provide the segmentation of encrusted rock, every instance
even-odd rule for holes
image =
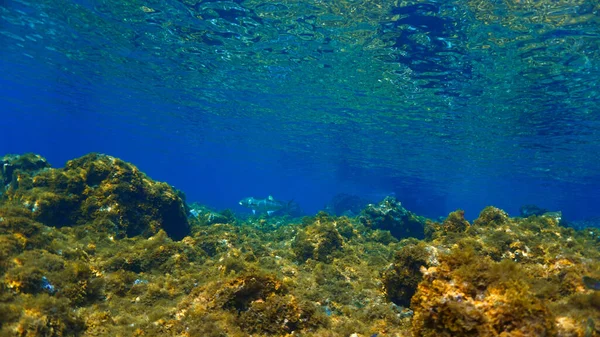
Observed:
[[[57,227],[96,224],[97,228],[112,229],[118,235],[134,236],[139,235],[150,236],[156,234],[161,228],[174,239],[181,239],[189,233],[186,208],[181,195],[166,183],[153,181],[131,164],[110,156],[99,154],[90,154],[68,162],[64,168],[43,170],[34,175],[20,176],[20,184],[9,189],[6,194],[9,199],[19,202],[32,211],[34,219],[47,225]]]
[[[30,176],[34,175],[42,170],[50,168],[50,164],[41,156],[30,153],[20,155],[6,155],[0,159],[0,195],[4,190],[4,188],[12,185],[12,189],[17,189],[21,181],[26,180],[21,177],[24,176]]]
[[[298,260],[303,262],[309,259],[325,262],[331,262],[334,253],[341,251],[343,244],[343,238],[337,228],[337,223],[331,219],[320,213],[315,222],[307,227],[299,231],[292,243],[292,248]]]
[[[409,244],[398,251],[395,256],[393,264],[388,269],[383,272],[382,279],[385,291],[388,299],[398,305],[405,307],[410,306],[410,301],[423,277],[420,269],[429,266],[430,254],[424,244]]]
[[[359,217],[360,221],[366,226],[373,229],[389,230],[392,235],[398,239],[412,237],[420,239],[424,237],[424,226],[425,220],[422,218],[405,209],[397,199],[393,197],[387,197],[378,204],[370,204],[364,209]]]

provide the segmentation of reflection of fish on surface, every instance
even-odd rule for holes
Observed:
[[[259,213],[266,213],[270,215],[277,211],[284,210],[288,208],[292,202],[292,201],[286,203],[275,199],[271,195],[267,198],[263,199],[259,199],[252,197],[242,199],[239,203],[242,206],[252,209],[254,214]]]

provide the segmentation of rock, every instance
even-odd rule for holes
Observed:
[[[24,175],[29,176],[35,175],[42,170],[50,168],[50,164],[41,156],[30,153],[22,155],[16,155],[12,154],[6,155],[0,159],[0,193],[1,195],[5,188],[12,185],[12,189],[17,189],[21,180],[20,176]]]
[[[304,262],[309,259],[325,262],[331,262],[333,258],[334,253],[340,253],[343,247],[343,238],[338,229],[337,222],[328,217],[323,213],[319,213],[316,220],[311,224],[298,232],[292,243],[292,249],[296,257],[300,262]]]
[[[189,234],[189,228],[185,203],[178,191],[165,183],[153,181],[133,165],[107,155],[93,153],[70,161],[61,169],[44,169],[32,175],[21,175],[18,186],[13,186],[5,192],[8,198],[19,202],[32,211],[35,220],[49,226],[60,227],[92,224],[98,230],[102,228],[112,230],[119,236],[132,236],[141,235],[150,237],[162,229],[172,238],[178,240]]]
[[[536,205],[524,205],[520,207],[520,216],[525,218],[534,215],[540,216],[549,211]]]
[[[424,244],[409,244],[396,252],[393,263],[382,273],[382,280],[387,298],[395,304],[405,307],[409,307],[411,299],[415,293],[419,284],[423,278],[420,268],[429,267],[430,254]]]
[[[422,239],[424,236],[424,226],[425,222],[424,218],[420,217],[405,209],[397,199],[393,197],[387,197],[378,204],[369,204],[361,213],[359,220],[366,226],[373,229],[389,230],[392,235],[398,239],[412,237]]]

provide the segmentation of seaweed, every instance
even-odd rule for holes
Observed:
[[[184,237],[168,230],[167,220],[190,214],[183,195],[166,184],[152,181],[132,165],[109,156],[92,154],[69,162],[64,169],[53,169],[48,166],[12,170],[9,185],[0,201],[0,335],[55,336],[130,336],[187,335],[216,336],[394,336],[597,336],[598,332],[600,293],[596,285],[600,271],[600,236],[596,228],[583,231],[561,227],[556,217],[547,215],[512,218],[498,208],[486,207],[471,225],[459,209],[442,221],[427,221],[400,208],[396,199],[369,208],[358,218],[338,217],[323,212],[301,219],[270,217],[239,219],[225,210],[222,220],[212,223],[191,215],[185,223],[193,225]],[[394,226],[382,230],[386,211],[424,226],[425,239],[393,237]],[[192,209],[209,209],[196,203]],[[171,204],[176,214],[168,214]]]
[[[397,252],[392,265],[387,270],[382,273],[382,280],[384,289],[388,299],[398,305],[408,307],[412,298],[416,291],[419,284],[423,277],[421,272],[421,268],[428,266],[428,262],[430,254],[423,244],[410,244],[403,247]]]

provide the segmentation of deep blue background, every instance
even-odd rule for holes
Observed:
[[[364,154],[359,148],[353,156],[342,147],[324,155],[318,155],[318,150],[297,149],[298,145],[286,146],[285,132],[264,135],[259,117],[250,127],[224,113],[219,123],[209,123],[218,116],[205,112],[218,107],[219,100],[206,99],[205,106],[196,100],[197,109],[160,98],[160,94],[174,99],[185,94],[178,92],[161,92],[177,85],[162,86],[160,75],[169,72],[152,72],[152,66],[176,69],[181,61],[194,61],[194,54],[187,59],[163,59],[153,54],[155,46],[179,48],[179,40],[168,37],[162,44],[142,39],[138,46],[118,44],[126,34],[111,41],[110,36],[121,29],[141,32],[146,28],[152,37],[160,36],[155,26],[149,27],[144,21],[126,24],[119,16],[107,17],[86,5],[77,10],[110,26],[112,30],[92,29],[61,10],[48,18],[40,16],[45,7],[16,2],[7,2],[9,20],[0,20],[0,30],[8,34],[0,34],[0,154],[33,152],[45,156],[54,167],[62,167],[66,161],[91,152],[107,153],[132,163],[154,179],[167,182],[186,193],[189,202],[197,201],[218,209],[228,208],[243,211],[237,204],[240,199],[250,196],[263,197],[270,195],[282,200],[295,200],[309,215],[317,212],[337,193],[354,193],[376,201],[393,192],[409,210],[431,217],[443,216],[458,208],[464,209],[468,218],[473,220],[486,205],[495,205],[515,216],[522,204],[535,204],[551,210],[562,210],[566,219],[577,219],[600,215],[600,174],[582,177],[590,172],[574,165],[572,169],[555,146],[562,141],[571,140],[572,149],[579,144],[592,144],[580,149],[597,148],[597,128],[590,126],[586,133],[573,126],[578,121],[596,120],[579,116],[564,104],[539,110],[535,115],[514,109],[515,123],[521,143],[506,151],[515,151],[530,146],[524,153],[546,152],[544,158],[549,157],[562,172],[534,172],[535,159],[515,156],[519,162],[481,163],[470,168],[470,160],[487,150],[484,144],[471,147],[481,151],[456,161],[447,173],[443,157],[426,156],[436,163],[417,163],[425,168],[410,177],[395,176],[391,173],[351,165]],[[243,108],[247,100],[260,99],[251,92],[230,92],[227,87],[213,86],[212,90]],[[531,92],[523,92],[524,100],[535,94],[554,103],[554,96],[542,96],[556,84],[531,83]],[[340,125],[336,135],[344,144],[344,137],[372,137],[376,143],[378,135],[356,134]],[[227,66],[214,81],[238,79],[227,63],[214,63]],[[413,49],[417,60],[441,56],[433,45],[427,56],[424,50]],[[418,132],[428,133],[417,125],[415,135],[404,144],[419,153]],[[596,153],[577,153],[581,159],[580,163],[597,164]],[[273,139],[274,146],[254,145],[253,140],[257,136]],[[432,144],[442,153],[447,149],[441,138],[432,137]],[[581,69],[574,68],[570,75],[582,74],[592,66],[584,63]],[[472,70],[461,67],[454,69],[459,79]],[[565,81],[587,83],[588,77],[567,77]],[[564,180],[572,177],[579,182],[585,177],[585,185],[575,185]],[[473,171],[482,166],[493,166],[494,172]],[[176,10],[164,20],[183,19]],[[465,84],[457,79],[458,86],[450,85],[451,91],[463,89]],[[514,139],[502,132],[497,136],[506,137],[507,147]],[[272,107],[266,96],[258,106]],[[212,78],[210,73],[196,83],[202,91],[202,80]],[[486,52],[492,65],[497,63],[492,53]],[[392,163],[402,163],[414,159],[408,156]],[[126,91],[126,87],[134,87],[147,92]],[[40,38],[26,39],[27,34],[39,34]],[[593,102],[597,95],[590,93],[587,102]],[[190,94],[190,100],[208,96]],[[398,37],[406,37],[407,31],[398,31]],[[130,63],[114,62],[125,57]],[[552,167],[543,160],[541,168]],[[137,68],[128,69],[128,65],[137,63]],[[215,126],[229,125],[226,131]],[[449,180],[458,171],[462,176]],[[360,132],[361,126],[358,121],[354,127]],[[599,112],[590,109],[589,117]],[[574,89],[558,86],[558,90]],[[311,139],[313,146],[320,140]],[[561,116],[560,124],[553,120]],[[239,80],[253,80],[251,76]]]
[[[390,178],[356,168],[342,166],[340,158],[333,163],[313,162],[301,156],[268,149],[255,149],[211,141],[210,133],[218,130],[198,130],[198,137],[181,133],[178,127],[179,120],[170,118],[164,111],[177,110],[179,114],[193,114],[199,112],[181,110],[181,107],[143,100],[138,93],[112,92],[100,87],[78,85],[77,79],[69,79],[58,73],[55,81],[30,83],[16,79],[4,79],[0,81],[4,99],[0,100],[2,127],[0,134],[0,154],[33,152],[45,156],[54,167],[62,167],[66,161],[91,152],[105,153],[133,163],[155,180],[165,181],[186,193],[188,202],[199,202],[218,209],[231,208],[237,211],[244,211],[236,203],[246,196],[265,197],[270,194],[281,200],[295,200],[309,215],[317,212],[338,192],[358,194],[376,201],[393,192],[408,209],[425,216],[437,217],[459,208],[465,210],[468,218],[473,220],[486,205],[495,205],[516,216],[521,205],[532,203],[553,210],[562,210],[565,218],[574,220],[598,215],[598,184],[592,180],[589,185],[575,186],[565,183],[509,176],[455,182],[442,188],[410,178]],[[0,70],[9,71],[7,63],[0,63]],[[35,73],[36,69],[29,69],[29,73]]]

